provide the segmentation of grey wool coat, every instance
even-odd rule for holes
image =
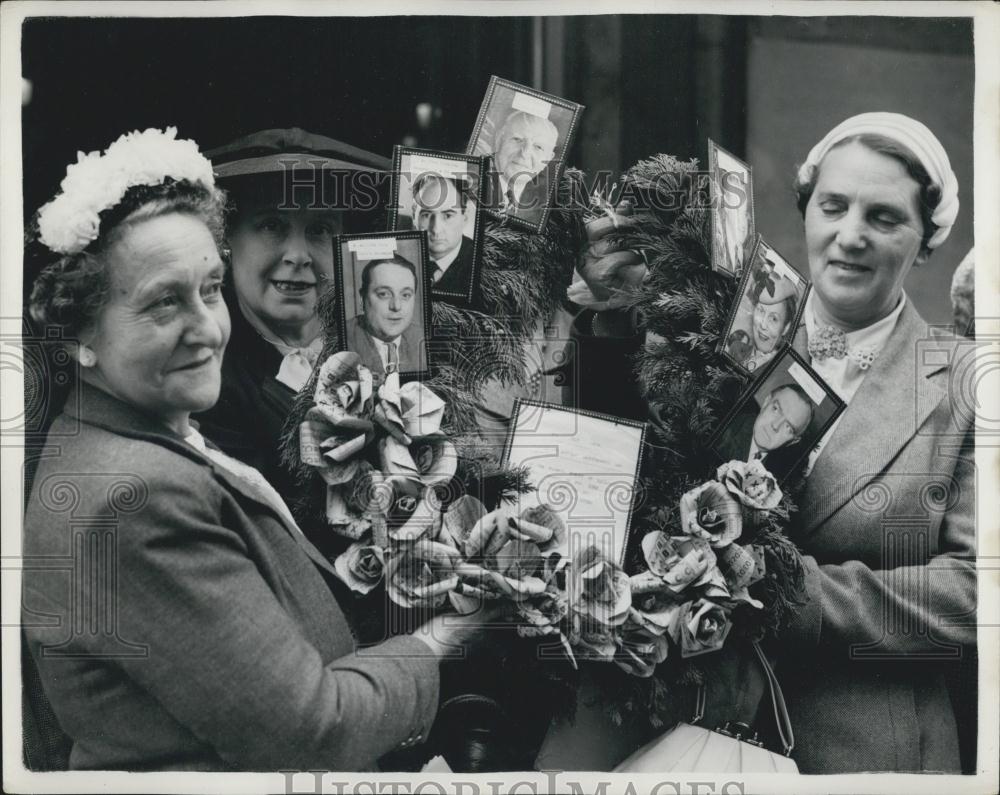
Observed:
[[[70,768],[144,770],[352,770],[372,768],[383,754],[426,737],[438,706],[438,663],[424,643],[407,635],[356,651],[351,632],[331,588],[338,587],[332,567],[299,532],[250,489],[155,420],[99,390],[83,385],[79,401],[56,420],[35,478],[24,522],[25,560],[46,564],[25,566],[23,615],[26,635],[46,693],[64,731],[73,739]]]
[[[971,344],[933,332],[908,302],[890,339],[870,369],[808,477],[792,536],[806,555],[808,601],[776,647],[780,680],[796,736],[795,757],[803,773],[959,771],[955,717],[942,672],[975,645],[976,589],[975,562],[975,476],[972,403],[958,392],[970,362]],[[804,325],[796,336],[795,347],[805,354]]]

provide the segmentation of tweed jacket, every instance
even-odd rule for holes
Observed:
[[[803,773],[872,771],[959,771],[955,716],[941,672],[975,645],[975,486],[973,413],[956,389],[968,345],[933,332],[908,302],[888,343],[876,359],[817,460],[799,499],[799,520],[791,535],[806,555],[808,600],[775,649],[779,656],[778,671],[797,739],[795,756]],[[805,353],[804,325],[796,336],[795,347]]]
[[[45,567],[25,567],[23,605],[27,639],[47,695],[64,731],[72,738],[71,769],[206,770],[368,769],[386,752],[414,744],[427,735],[438,703],[439,666],[425,643],[407,635],[358,651],[333,590],[341,587],[330,565],[300,533],[240,478],[236,478],[152,418],[98,390],[84,385],[78,407],[70,407],[53,424],[63,446],[49,449],[36,474],[24,524],[25,560],[46,561]]]

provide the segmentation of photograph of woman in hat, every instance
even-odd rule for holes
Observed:
[[[791,341],[799,311],[808,286],[807,282],[761,239],[755,249],[751,258],[752,265],[738,292],[725,334],[723,351],[734,364],[747,373],[756,373]]]

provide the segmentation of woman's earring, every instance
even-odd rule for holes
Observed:
[[[82,367],[93,367],[96,363],[96,354],[92,349],[84,345],[80,345],[78,352],[78,359]]]

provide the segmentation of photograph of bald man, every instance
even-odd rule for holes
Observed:
[[[521,111],[513,111],[505,120],[496,133],[493,149],[494,161],[499,178],[500,206],[505,213],[517,216],[530,223],[537,223],[540,218],[548,192],[548,174],[543,170],[553,158],[558,137],[558,129],[550,120]]]
[[[485,207],[494,215],[505,216],[518,225],[540,233],[554,204],[557,183],[581,113],[585,107],[580,104],[493,76],[490,82],[466,151],[471,155],[487,155],[491,157],[492,171]]]
[[[822,379],[792,349],[787,349],[768,369],[767,373],[739,397],[736,409],[723,420],[722,427],[709,442],[710,448],[725,462],[733,460],[749,461],[758,460],[780,481],[807,462],[809,451],[813,449],[844,407],[844,403]]]

